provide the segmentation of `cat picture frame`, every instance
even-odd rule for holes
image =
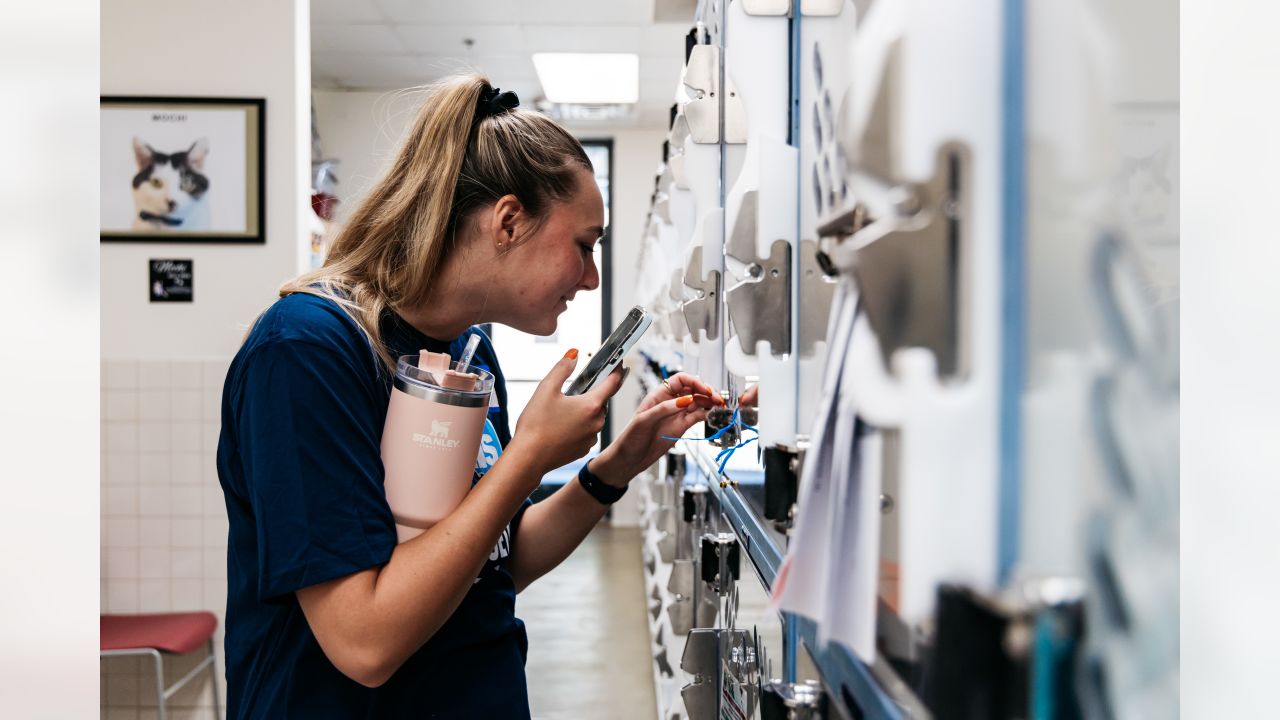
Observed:
[[[100,241],[105,242],[265,243],[265,98],[101,96],[100,101],[101,160],[100,165]]]

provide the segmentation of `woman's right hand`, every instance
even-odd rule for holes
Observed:
[[[538,386],[518,420],[511,446],[519,445],[521,452],[534,459],[539,476],[585,456],[596,442],[605,421],[608,401],[620,388],[623,378],[621,373],[613,372],[596,388],[582,395],[565,396],[560,389],[576,367],[577,349],[572,349],[557,363]]]

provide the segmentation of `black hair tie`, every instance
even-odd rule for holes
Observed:
[[[510,91],[502,92],[499,88],[489,87],[480,93],[477,103],[476,121],[480,121],[485,118],[507,112],[519,106],[519,99],[516,93]]]

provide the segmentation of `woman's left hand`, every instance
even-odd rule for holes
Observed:
[[[590,462],[591,472],[608,484],[623,486],[673,447],[676,442],[663,437],[677,438],[695,424],[705,419],[707,410],[724,403],[710,386],[685,373],[677,373],[649,393],[639,405],[635,414],[626,427],[601,454]]]

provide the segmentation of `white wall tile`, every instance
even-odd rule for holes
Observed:
[[[216,635],[217,645],[220,649],[224,633],[223,620],[227,603],[227,584],[225,579],[214,579],[206,577],[204,583],[204,590],[203,607],[219,614],[219,624],[218,635]]]
[[[139,699],[138,695],[139,689],[139,677],[137,675],[113,676],[106,682],[106,699],[109,706],[123,706],[136,705]]]
[[[177,611],[191,611],[204,609],[204,582],[200,579],[176,579],[172,582],[171,591],[173,608]]]
[[[168,453],[146,453],[138,456],[139,469],[138,474],[138,483],[143,484],[169,484],[172,476],[171,457]]]
[[[139,604],[141,612],[167,612],[171,608],[170,585],[169,580],[152,580],[144,579],[139,582]]]
[[[103,448],[108,454],[117,453],[134,453],[138,451],[139,435],[138,427],[135,423],[117,422],[109,422],[105,424],[105,433]]]
[[[126,390],[105,390],[102,394],[102,419],[108,421],[134,421],[138,419],[139,407],[139,393],[135,390],[130,389]]]
[[[138,418],[143,421],[168,421],[171,417],[172,392],[167,389],[157,389],[143,390],[138,393]]]
[[[228,554],[226,548],[213,548],[207,547],[202,551],[203,559],[203,575],[207,582],[217,581],[226,584]]]
[[[102,494],[102,512],[109,516],[128,516],[133,517],[137,515],[139,510],[138,489],[136,485],[127,485],[123,486],[112,486],[105,488]]]
[[[217,422],[221,419],[222,388],[206,388],[201,391],[203,396],[202,409],[202,419],[208,422]]]
[[[166,454],[170,452],[171,448],[169,422],[143,422],[138,425],[138,448],[141,453],[153,453]]]
[[[140,718],[145,716],[156,717],[157,698],[154,689],[154,662],[147,662],[140,678],[139,699],[138,703]],[[170,662],[164,657],[165,678],[171,678],[175,677],[169,670]]]
[[[139,514],[143,517],[169,517],[171,513],[171,488],[167,485],[142,485],[139,489]]]
[[[116,548],[138,547],[140,543],[140,527],[139,520],[135,517],[107,517],[101,521],[106,530],[106,540],[109,547]]]
[[[175,579],[199,579],[203,577],[202,562],[202,549],[173,549],[171,553],[171,577]]]
[[[208,687],[209,677],[207,670],[203,672],[187,685],[177,691],[171,699],[172,712],[169,713],[170,720],[209,720],[208,710],[201,710],[198,705],[203,699],[206,703],[209,698],[209,691]],[[188,671],[203,657],[203,653],[193,653],[187,656],[181,656],[182,659],[191,658],[191,663],[177,666],[173,672],[175,677],[180,677],[178,667],[183,674]]]
[[[206,451],[202,465],[202,471],[204,479],[202,484],[207,487],[220,487],[220,484],[217,467],[216,455]],[[206,503],[206,513],[209,508],[208,503]]]
[[[106,559],[106,570],[103,576],[113,582],[119,580],[140,579],[140,554],[137,548],[107,548],[102,552]]]
[[[156,708],[157,703],[153,680],[151,675],[143,675],[139,687],[138,716],[139,720],[159,720],[158,712]],[[172,713],[168,713],[166,717],[173,720]],[[173,674],[167,674],[166,678],[173,678]]]
[[[172,452],[201,452],[204,445],[202,437],[203,424],[195,422],[174,422],[170,428],[171,434]]]
[[[203,489],[198,486],[186,485],[184,486],[172,486],[171,491],[171,513],[175,518],[192,517],[197,518],[196,522],[198,525],[198,519],[203,513]]]
[[[171,482],[176,485],[200,485],[204,480],[204,473],[202,465],[205,457],[200,453],[173,453],[171,457]]]
[[[171,380],[171,386],[175,389],[199,389],[202,385],[203,362],[197,361],[175,361],[170,362]]]
[[[216,483],[212,485],[207,484],[202,486],[204,494],[204,513],[206,517],[226,517],[226,504],[223,492],[221,486]]]
[[[205,361],[202,365],[202,386],[207,389],[212,388],[221,389],[230,365],[230,359],[224,360],[215,360]]]
[[[215,422],[206,422],[203,426],[202,432],[203,448],[206,453],[211,453],[216,454],[218,445],[221,427],[219,423]]]
[[[171,395],[171,418],[178,421],[202,421],[202,392],[198,390],[174,390]]]
[[[108,676],[121,675],[138,675],[140,672],[140,665],[141,659],[137,657],[126,656],[107,657],[101,660],[101,667],[103,674]]]
[[[166,361],[141,361],[138,366],[139,382],[139,387],[143,389],[167,389],[171,387],[170,363]]]
[[[165,580],[170,579],[172,551],[168,548],[142,547],[140,551],[140,578],[147,580]]]
[[[139,461],[136,453],[112,453],[104,450],[104,480],[106,485],[136,485],[139,477]]]
[[[188,519],[172,519],[171,524],[171,536],[170,543],[172,548],[200,548],[204,546],[203,526],[204,522],[202,518],[190,518]]]
[[[220,516],[206,516],[203,520],[203,546],[211,548],[225,548],[228,543],[229,522],[224,514]]]
[[[103,362],[102,421],[101,604],[104,611],[126,613],[205,609],[216,611],[222,623],[226,601],[226,513],[215,467],[222,385],[229,361],[189,362],[121,362]],[[146,698],[152,683],[149,671],[138,676],[136,664],[131,675],[111,675],[126,689],[103,689],[104,717],[124,717],[155,716],[153,699]],[[211,717],[207,683],[200,682],[200,691],[176,699],[169,717]],[[116,700],[129,700],[130,686],[136,698],[122,707],[112,707],[108,693]],[[225,634],[220,626],[217,637],[219,643]]]
[[[136,389],[138,385],[138,362],[130,360],[119,360],[117,361],[103,361],[102,366],[102,386],[107,389],[115,390],[120,389]]]
[[[109,582],[105,600],[107,613],[134,613],[140,610],[140,580],[114,580]]]
[[[140,547],[153,548],[169,548],[171,529],[171,519],[166,517],[158,518],[143,518],[138,521],[139,528],[138,543]]]

